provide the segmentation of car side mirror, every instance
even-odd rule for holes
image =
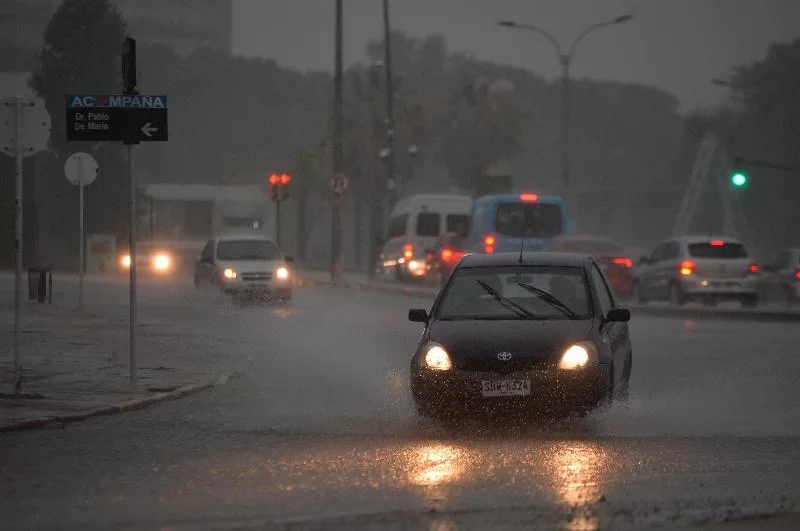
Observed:
[[[611,308],[606,317],[606,321],[611,322],[629,322],[631,317],[630,310],[626,308]]]
[[[426,309],[410,309],[408,312],[408,320],[412,322],[426,323],[427,325],[428,319],[428,315]]]

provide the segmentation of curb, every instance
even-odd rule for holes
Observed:
[[[231,379],[243,374],[252,361],[249,357],[245,363],[228,373],[224,373],[211,382],[199,384],[187,384],[169,392],[157,393],[149,397],[127,400],[120,403],[104,406],[81,412],[44,418],[27,420],[0,426],[0,433],[36,429],[55,424],[63,424],[81,421],[95,417],[106,416],[144,408],[155,404],[180,398],[197,393],[218,386],[227,384]]]
[[[800,322],[800,312],[784,311],[776,309],[772,310],[752,311],[732,309],[679,308],[626,305],[634,315],[679,318],[698,320],[717,320],[767,322],[783,322],[787,323]],[[341,288],[369,292],[403,295],[418,298],[431,299],[436,296],[437,291],[405,286],[371,284],[360,282],[345,282],[337,286]],[[337,287],[332,282],[312,279],[300,278],[299,286],[314,287]]]

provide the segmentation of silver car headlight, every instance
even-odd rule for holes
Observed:
[[[421,366],[432,370],[446,371],[452,369],[452,363],[449,355],[442,345],[431,342],[426,345],[419,360]]]
[[[599,358],[596,346],[590,341],[583,341],[571,345],[565,349],[561,356],[558,366],[559,369],[572,371],[585,369],[591,367],[596,367],[599,363]]]
[[[282,267],[278,267],[275,271],[276,278],[279,280],[287,280],[289,277],[289,272],[288,268],[281,266]]]

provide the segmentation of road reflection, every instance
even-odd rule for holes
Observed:
[[[573,531],[594,531],[599,529],[599,521],[595,514],[594,506],[603,499],[602,484],[611,480],[609,475],[613,459],[608,449],[598,444],[576,441],[562,441],[553,446],[547,460],[547,472],[551,479],[554,492],[560,502],[572,511],[566,529]]]

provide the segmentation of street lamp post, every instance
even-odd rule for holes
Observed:
[[[536,26],[528,24],[521,24],[511,21],[501,21],[497,24],[502,27],[527,30],[542,35],[553,45],[561,66],[562,104],[562,174],[565,197],[570,191],[570,69],[578,46],[582,40],[595,30],[605,27],[621,24],[633,19],[633,15],[622,15],[611,20],[590,25],[580,32],[571,44],[566,53],[557,40],[548,32]]]

